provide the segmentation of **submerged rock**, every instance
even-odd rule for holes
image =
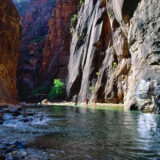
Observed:
[[[0,114],[0,124],[3,124],[3,119],[4,121],[3,116],[3,111],[1,111]]]
[[[3,120],[0,119],[0,124],[3,124]]]
[[[6,157],[5,156],[0,154],[0,160],[6,160]]]
[[[17,149],[24,149],[25,147],[24,143],[21,141],[17,141],[13,144],[15,144]]]

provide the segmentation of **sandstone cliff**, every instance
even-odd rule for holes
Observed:
[[[48,22],[50,18],[52,13],[52,9],[54,8],[56,4],[56,0],[32,0],[22,1],[14,0],[15,5],[18,11],[21,18],[22,33],[22,37],[20,53],[18,68],[17,77],[17,82],[18,92],[20,99],[21,100],[25,100],[32,90],[38,86],[39,84],[40,77],[39,76],[39,72],[41,64],[42,57],[42,53],[44,49],[44,41],[49,32],[49,29]]]
[[[0,102],[16,102],[16,97],[17,99],[16,92],[16,74],[20,45],[21,33],[20,22],[20,18],[16,9],[13,4],[11,0],[1,0],[0,3]]]
[[[73,14],[77,12],[77,7],[79,3],[79,0],[59,0],[58,2],[57,0],[56,8],[53,10],[52,15],[49,21],[49,34],[45,41],[42,63],[40,72],[41,78],[41,82],[44,83],[45,81],[49,81],[53,79],[54,78],[61,78],[64,82],[67,76],[67,70],[70,52],[71,33],[70,32],[70,20]]]
[[[53,0],[33,0],[23,1],[13,0],[18,10],[21,17],[22,33],[22,38],[20,55],[18,69],[17,79],[17,83],[19,94],[20,100],[26,100],[27,96],[30,95],[31,91],[41,85],[45,84],[45,82],[52,81],[53,78],[59,78],[65,80],[67,74],[67,70],[69,55],[69,51],[71,39],[70,32],[70,19],[72,15],[77,9],[78,0],[57,0],[59,1]]]
[[[69,99],[73,99],[75,95],[78,95],[79,100],[82,101],[87,97],[92,101],[98,102],[117,103],[125,103],[125,109],[137,109],[150,112],[159,112],[160,104],[160,34],[159,36],[160,28],[160,10],[159,12],[160,1],[156,0],[93,0],[94,1],[86,0],[84,1],[78,14],[77,23],[76,27],[72,28],[73,35],[70,52],[69,71],[67,85],[67,95]]]

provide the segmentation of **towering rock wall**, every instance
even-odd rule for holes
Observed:
[[[16,9],[14,5],[11,0],[1,0],[0,3],[0,102],[15,102],[17,97],[16,94],[16,72],[17,68],[19,51],[20,47],[21,32],[20,23],[20,18]]]
[[[125,101],[125,108],[129,108],[136,107],[141,110],[149,112],[155,112],[160,113],[160,6],[160,0],[150,0],[146,1],[142,0],[135,11],[133,16],[128,23],[130,23],[128,34],[128,39],[129,47],[131,55],[132,64],[129,77],[128,78],[128,90]]]
[[[26,100],[27,96],[30,95],[31,91],[36,88],[55,78],[59,78],[65,80],[67,74],[67,70],[69,55],[69,51],[71,39],[70,30],[70,20],[74,12],[76,12],[79,1],[77,0],[32,0],[22,1],[14,0],[16,6],[21,16],[22,34],[21,50],[20,55],[18,69],[18,73],[17,75],[18,79],[17,83],[19,94],[21,100]]]
[[[39,84],[40,79],[39,72],[41,66],[42,54],[42,53],[44,49],[44,42],[46,37],[49,33],[49,27],[48,22],[52,14],[53,7],[54,9],[56,5],[56,0],[21,0],[23,1],[14,0],[15,5],[21,17],[22,35],[21,47],[19,60],[17,76],[17,84],[20,100],[25,100],[32,90],[38,86]]]
[[[52,80],[54,78],[61,78],[64,82],[67,76],[69,56],[70,54],[70,45],[71,41],[70,24],[70,20],[73,14],[77,12],[77,7],[79,3],[79,0],[59,0],[58,2],[57,0],[56,8],[53,10],[52,15],[49,21],[49,34],[45,41],[43,56],[41,68],[40,72],[41,78],[41,83]]]
[[[159,11],[160,1],[156,0],[151,0],[147,1],[143,0],[85,0],[81,7],[79,14],[78,12],[77,26],[72,28],[73,34],[70,52],[69,71],[67,85],[67,94],[69,99],[73,99],[75,95],[78,95],[79,100],[82,101],[87,97],[92,101],[98,102],[117,103],[125,103],[125,109],[137,109],[144,111],[155,112],[159,112],[158,109],[160,106],[160,41],[159,33],[160,25],[160,9]]]

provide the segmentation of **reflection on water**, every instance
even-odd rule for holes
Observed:
[[[156,115],[139,113],[140,112],[125,112],[120,109],[108,108],[104,110],[96,109],[96,105],[92,108],[64,107],[60,106],[54,106],[33,110],[40,112],[44,112],[50,120],[46,121],[46,125],[34,126],[34,133],[30,129],[30,133],[23,131],[23,135],[21,135],[21,140],[25,139],[26,143],[28,143],[35,148],[42,150],[49,154],[54,153],[54,159],[73,159],[77,160],[86,159],[99,159],[97,160],[116,159],[118,160],[123,159],[159,159],[160,155],[160,116]],[[33,139],[26,139],[26,135],[30,134],[32,132]],[[7,129],[12,131],[12,127]]]

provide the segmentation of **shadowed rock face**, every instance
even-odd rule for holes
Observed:
[[[20,23],[20,18],[16,9],[14,5],[11,0],[1,0],[0,3],[0,102],[16,102],[17,95],[16,94],[16,72],[17,68],[19,51],[20,47],[21,32]]]
[[[125,109],[137,109],[150,112],[159,112],[160,102],[160,48],[159,44],[160,44],[159,30],[160,26],[159,10],[160,2],[157,0],[150,0],[146,2],[145,0],[94,0],[96,1],[85,0],[79,12],[76,27],[71,30],[73,30],[73,34],[70,52],[71,52],[69,64],[69,71],[67,85],[67,94],[69,99],[73,99],[74,95],[78,95],[79,101],[83,101],[87,96],[92,101],[100,102],[119,103],[125,103]]]
[[[45,41],[41,68],[40,73],[41,77],[41,81],[42,85],[45,81],[49,81],[55,78],[61,78],[64,82],[67,76],[67,70],[70,52],[69,53],[70,47],[71,38],[70,29],[70,20],[73,14],[76,13],[78,4],[79,4],[79,0],[59,0],[58,2],[57,0],[56,8],[53,10],[52,15],[49,21],[49,34]]]
[[[46,37],[49,33],[49,27],[48,22],[52,14],[52,11],[56,4],[56,0],[32,0],[22,1],[14,0],[14,2],[19,13],[21,17],[22,35],[21,48],[18,67],[17,78],[17,84],[19,96],[21,100],[25,100],[26,98],[34,88],[36,88],[39,84],[40,79],[39,72],[41,64],[42,57],[42,53],[44,49],[44,42]]]
[[[126,89],[125,84],[127,80],[126,75],[130,68],[130,62],[129,58],[130,56],[126,45],[127,41],[124,34],[119,28],[119,24],[114,17],[111,21],[111,13],[108,12],[106,5],[108,5],[105,0],[95,1],[88,1],[86,0],[81,9],[79,13],[77,27],[73,30],[74,34],[72,39],[71,50],[71,54],[69,64],[69,72],[67,90],[68,99],[72,99],[77,93],[79,96],[79,100],[84,101],[85,97],[89,97],[91,101],[106,102],[116,103],[123,102],[124,93]],[[111,26],[114,22],[114,27],[118,27],[116,29]],[[119,65],[121,67],[116,67]],[[124,86],[122,83],[123,80]]]
[[[58,0],[56,3],[56,0],[35,0],[23,1],[19,3],[15,0],[14,1],[21,16],[21,23],[23,31],[22,37],[20,57],[19,59],[18,72],[17,76],[18,78],[17,83],[19,94],[20,100],[25,100],[27,96],[31,93],[32,90],[36,88],[40,85],[42,85],[47,81],[52,81],[52,79],[57,78],[63,79],[65,81],[67,74],[67,70],[69,55],[69,51],[71,39],[70,30],[70,19],[75,12],[79,3],[79,0]]]

